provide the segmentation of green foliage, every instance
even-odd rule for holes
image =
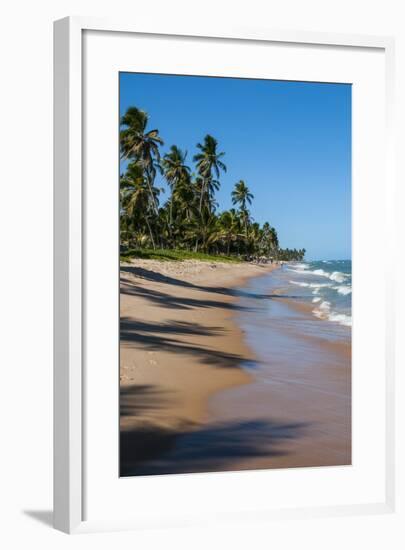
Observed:
[[[134,258],[159,260],[160,261],[174,261],[195,260],[211,262],[226,262],[239,263],[241,260],[233,256],[217,255],[211,255],[198,252],[194,252],[182,250],[170,249],[131,249],[120,255],[120,259],[122,262],[129,261]]]
[[[277,230],[267,222],[261,227],[252,217],[248,209],[254,198],[244,180],[238,180],[231,195],[232,203],[239,208],[217,213],[215,194],[219,189],[221,173],[227,171],[223,159],[225,153],[218,150],[218,142],[213,136],[207,135],[196,146],[197,152],[193,157],[196,173],[186,164],[188,154],[173,144],[162,159],[159,148],[164,143],[157,129],[148,130],[149,115],[136,107],[130,107],[121,119],[120,144],[121,158],[129,160],[126,171],[120,178],[120,228],[121,258],[144,257],[162,260],[174,260],[195,259],[212,261],[236,261],[260,258],[270,258],[276,260],[302,260],[306,250],[280,249]],[[159,202],[162,190],[156,187],[155,179],[158,172],[164,175],[170,189],[170,195],[162,207]]]

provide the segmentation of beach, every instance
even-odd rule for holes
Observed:
[[[282,298],[274,288],[271,294],[268,287],[279,271],[276,264],[227,263],[194,261],[161,261],[136,259],[121,265],[120,316],[120,387],[121,475],[140,475],[349,464],[351,460],[350,435],[350,348],[347,340],[332,341],[318,336],[318,325],[328,321],[313,317],[305,302]],[[294,333],[294,326],[300,328],[303,318],[311,330],[304,333]],[[267,316],[267,304],[271,301],[276,317]],[[300,317],[294,325],[290,325],[293,311]],[[305,349],[305,363],[299,358]]]
[[[351,87],[333,84],[169,75],[149,75],[124,72],[120,74],[119,130],[120,168],[119,188],[120,208],[119,238],[121,267],[120,318],[120,476],[132,476],[346,465],[351,464],[351,326],[352,322],[351,227]],[[155,89],[168,91],[156,96]]]

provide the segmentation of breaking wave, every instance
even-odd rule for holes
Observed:
[[[342,283],[346,281],[351,275],[337,271],[329,272],[322,269],[309,270],[308,268],[299,268],[299,266],[295,266],[295,268],[288,269],[293,272],[308,275],[314,275],[320,277],[325,277],[329,279],[338,283]]]
[[[327,301],[322,301],[318,307],[313,310],[314,315],[320,319],[324,319],[341,324],[341,325],[351,327],[352,325],[352,319],[350,315],[332,310],[331,307],[331,303]]]
[[[344,326],[351,326],[352,322],[351,313],[351,296],[352,292],[351,279],[351,261],[345,261],[323,260],[318,262],[314,262],[291,264],[287,266],[290,277],[289,283],[300,288],[299,294],[311,298],[312,304],[314,304],[313,314],[318,318],[334,322]]]

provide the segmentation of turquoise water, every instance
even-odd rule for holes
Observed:
[[[350,260],[323,260],[290,264],[283,267],[284,283],[286,289],[303,298],[310,299],[313,306],[312,312],[316,317],[345,326],[350,327],[352,323],[351,307],[352,287],[352,266]]]
[[[299,361],[301,365],[307,362],[325,362],[325,353],[332,353],[321,349],[322,343],[340,342],[350,344],[352,319],[351,308],[352,288],[351,261],[332,261],[295,262],[289,263],[261,277],[251,279],[241,293],[240,302],[241,311],[239,321],[252,348],[259,351],[259,355],[266,356],[271,348],[273,358],[277,353],[279,362]]]

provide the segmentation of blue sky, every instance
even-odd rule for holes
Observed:
[[[220,210],[231,208],[231,192],[237,180],[244,179],[254,196],[251,213],[255,221],[262,223],[268,221],[278,230],[281,247],[306,248],[308,259],[351,259],[351,85],[336,84],[240,79],[120,73],[120,114],[132,105],[148,112],[150,119],[149,129],[158,128],[165,143],[162,149],[163,154],[173,143],[188,152],[187,162],[192,167],[192,158],[196,151],[195,146],[208,132],[219,141],[219,150],[226,153],[223,159],[228,171],[221,176],[221,188],[216,197]],[[166,186],[160,178],[156,185]]]

